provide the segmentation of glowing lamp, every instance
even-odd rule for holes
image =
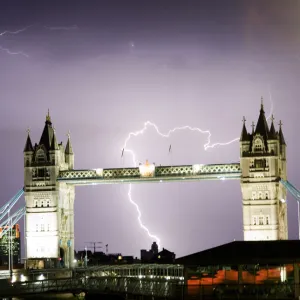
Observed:
[[[143,165],[140,165],[139,168],[139,170],[141,177],[153,177],[155,173],[155,165],[153,164],[149,164],[148,160],[145,161],[147,162]]]
[[[103,177],[103,169],[99,168],[94,170],[96,171],[96,174],[98,176]]]

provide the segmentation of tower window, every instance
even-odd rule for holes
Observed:
[[[269,225],[269,216],[266,216],[265,221],[266,219],[266,225]]]
[[[51,206],[50,205],[50,201],[48,199],[47,201],[47,207]]]
[[[260,152],[264,150],[263,143],[263,142],[260,138],[256,138],[254,145],[254,149],[252,149],[256,152]]]
[[[44,224],[41,224],[41,231],[45,231]]]
[[[253,225],[257,225],[257,217],[255,215],[253,218]]]
[[[34,202],[34,205],[37,209],[38,205],[38,201],[36,199]]]
[[[42,199],[41,203],[41,207],[44,207],[44,201]]]
[[[38,177],[44,177],[45,176],[45,172],[44,168],[39,168],[38,171]]]
[[[265,199],[268,200],[269,198],[269,193],[267,191],[265,194]]]
[[[263,218],[264,220],[263,216],[259,216],[259,225],[264,225],[264,221]]]
[[[45,160],[45,154],[43,150],[41,149],[39,149],[36,154],[36,161],[39,162],[44,162]]]

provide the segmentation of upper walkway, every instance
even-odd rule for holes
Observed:
[[[61,171],[57,179],[58,181],[76,185],[103,184],[137,183],[150,182],[188,181],[209,180],[240,179],[241,175],[240,163],[218,164],[200,164],[190,165],[168,166],[157,166],[147,163],[135,168],[96,169],[86,170],[75,170]]]

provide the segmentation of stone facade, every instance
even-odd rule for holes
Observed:
[[[51,118],[48,113],[42,135],[39,143],[32,146],[29,131],[24,151],[24,181],[26,209],[26,247],[27,267],[30,268],[56,267],[60,264],[71,268],[74,257],[74,201],[75,195],[73,186],[57,182],[57,178],[59,171],[66,170],[70,170],[74,168],[74,158],[69,135],[66,147],[57,143],[55,132],[52,126]]]
[[[280,182],[281,178],[286,180],[286,145],[282,130],[282,122],[279,123],[279,131],[275,131],[274,120],[272,115],[270,129],[265,116],[264,108],[262,102],[259,118],[256,127],[252,123],[252,133],[248,133],[245,124],[245,117],[243,121],[243,127],[240,140],[240,164],[242,172],[241,179],[241,186],[243,201],[243,221],[244,241],[263,240],[279,240],[288,239],[287,215],[286,190]]]

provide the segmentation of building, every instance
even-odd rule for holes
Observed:
[[[159,253],[158,248],[158,246],[156,242],[153,242],[153,243],[150,250],[146,250],[142,249],[141,252],[141,262],[144,263],[163,263],[165,264],[170,263],[174,263],[176,255],[172,252],[164,248]]]
[[[176,259],[176,263],[184,266],[186,289],[186,293],[191,296],[207,296],[213,294],[217,294],[227,299],[231,294],[234,299],[252,298],[258,299],[255,295],[259,295],[260,299],[267,298],[294,299],[299,297],[299,287],[300,245],[300,240],[280,240],[276,241],[236,241],[200,252]]]
[[[17,224],[15,225],[14,225],[11,231],[11,245],[13,261],[13,264],[16,265],[21,263],[21,247],[20,236],[19,225]],[[10,246],[9,243],[10,231],[7,231],[6,234],[2,235],[3,230],[8,228],[1,228],[0,226],[0,266],[8,266],[9,259],[8,254],[9,256],[9,250]]]
[[[153,263],[168,264],[173,264],[175,261],[176,256],[175,253],[168,250],[164,248],[159,252],[153,256],[152,261]]]
[[[241,187],[243,200],[243,228],[245,241],[258,240],[280,240],[288,238],[287,215],[286,192],[285,188],[279,183],[281,178],[286,180],[286,145],[282,129],[282,124],[280,120],[279,125],[279,131],[275,129],[273,116],[272,115],[270,129],[267,122],[262,101],[259,116],[256,127],[252,122],[252,132],[248,133],[245,125],[246,119],[243,120],[243,126],[240,139],[240,163],[242,172],[241,181]]]
[[[149,250],[141,249],[141,262],[143,263],[150,262],[154,255],[158,253],[158,246],[156,242],[153,242],[151,246],[151,249]]]
[[[74,168],[74,156],[69,135],[65,148],[61,143],[57,143],[56,135],[52,125],[51,118],[48,111],[44,128],[39,143],[32,146],[29,131],[24,150],[24,184],[26,207],[26,242],[27,268],[44,268],[55,267],[63,265],[68,267],[72,265],[74,258],[74,187],[55,181],[60,170],[70,170]]]

